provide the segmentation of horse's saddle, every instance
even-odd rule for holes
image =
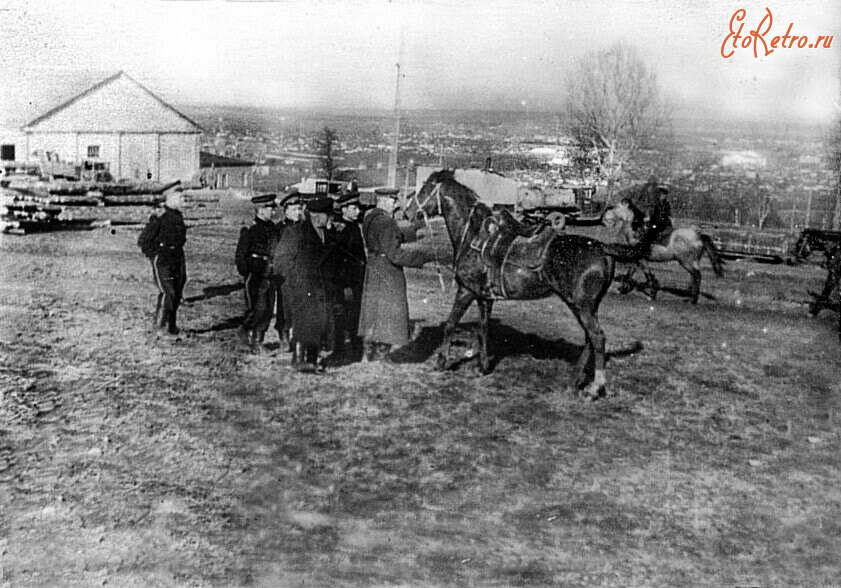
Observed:
[[[654,240],[652,241],[652,245],[657,245],[665,247],[668,246],[670,237],[674,230],[674,227],[671,226],[664,229],[656,235]]]
[[[550,225],[536,234],[522,227],[506,210],[502,213],[490,216],[485,219],[477,235],[471,240],[470,248],[477,252],[487,272],[490,295],[494,297],[505,298],[504,273],[505,267],[510,265],[537,273],[542,270],[550,242],[557,233]]]

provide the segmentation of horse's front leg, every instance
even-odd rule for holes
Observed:
[[[639,264],[646,278],[646,282],[643,288],[643,290],[647,295],[651,301],[656,300],[656,297],[659,290],[659,282],[651,269],[641,260]]]
[[[484,375],[490,372],[490,361],[488,349],[489,322],[493,306],[493,300],[483,299],[477,300],[480,313],[480,320],[477,332],[477,338],[479,346],[480,358],[480,373]]]
[[[443,340],[442,345],[437,358],[437,367],[442,370],[446,369],[450,366],[448,358],[452,337],[460,320],[474,299],[474,295],[460,285],[459,285],[450,314],[444,326]]]

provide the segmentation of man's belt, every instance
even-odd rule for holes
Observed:
[[[256,254],[251,254],[249,255],[253,258],[260,259],[264,261],[272,261],[272,257]]]
[[[168,245],[164,243],[160,243],[158,244],[159,248],[164,248],[172,250],[179,249],[180,247],[181,246],[173,245]]]

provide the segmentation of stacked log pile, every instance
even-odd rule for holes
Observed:
[[[737,228],[705,227],[701,230],[710,235],[716,247],[723,255],[733,257],[746,257],[776,261],[783,261],[791,254],[796,236],[787,231],[775,230],[762,230],[751,228]]]
[[[145,223],[153,212],[162,205],[166,197],[159,193],[135,193],[128,191],[124,194],[104,193],[100,191],[88,191],[82,194],[58,187],[54,189],[34,188],[0,188],[0,229],[3,233],[23,235],[40,232],[63,230],[88,230],[111,225],[128,225]],[[223,217],[212,205],[218,202],[218,197],[205,194],[191,195],[188,190],[185,194],[185,222],[191,226],[223,223]]]

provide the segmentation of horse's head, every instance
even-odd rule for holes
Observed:
[[[443,182],[454,179],[454,171],[450,169],[443,169],[434,172],[427,178],[415,198],[415,204],[417,208],[415,216],[415,220],[420,220],[429,216],[441,215],[443,211],[441,203],[440,187]]]
[[[634,213],[626,199],[622,199],[619,203],[610,207],[603,213],[601,221],[603,225],[609,228],[615,228],[620,224],[632,225],[634,221]]]

